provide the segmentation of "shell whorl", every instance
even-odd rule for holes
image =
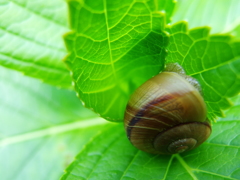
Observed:
[[[171,154],[178,153],[190,150],[198,146],[207,139],[211,132],[211,127],[209,123],[206,119],[206,107],[202,97],[196,89],[181,76],[173,72],[162,72],[162,73],[150,79],[137,89],[131,97],[127,106],[125,114],[124,123],[127,136],[134,146],[141,150],[151,153],[158,154]]]

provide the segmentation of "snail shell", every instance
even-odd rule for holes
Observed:
[[[207,139],[211,133],[211,127],[210,123],[206,118],[206,106],[200,92],[192,85],[197,81],[189,81],[191,77],[173,72],[163,72],[148,80],[134,92],[129,101],[126,110],[124,120],[124,124],[128,139],[134,146],[143,151],[155,154],[173,154],[188,151],[197,147]]]

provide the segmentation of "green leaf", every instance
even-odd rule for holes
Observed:
[[[229,0],[225,1],[213,0],[196,0],[192,1],[184,0],[178,0],[178,2],[176,6],[175,12],[172,18],[172,23],[176,23],[179,21],[185,20],[189,23],[189,27],[190,29],[201,26],[207,26],[211,27],[211,33],[222,33],[231,32],[234,28],[240,24],[240,10],[239,12],[240,5],[240,1],[238,0]]]
[[[102,119],[97,117],[90,111],[82,107],[74,92],[66,90],[61,90],[51,86],[43,84],[36,80],[22,75],[17,72],[0,67],[0,125],[0,175],[1,179],[27,180],[34,179],[38,180],[49,179],[58,179],[64,170],[73,159],[77,152],[82,149],[86,142],[90,141],[91,137],[97,134],[99,130],[106,122]]]
[[[230,35],[209,35],[209,28],[205,27],[188,30],[186,22],[181,22],[169,27],[170,39],[168,49],[167,63],[176,62],[180,64],[185,70],[188,75],[192,76],[198,80],[202,88],[202,92],[208,109],[208,118],[213,120],[217,116],[223,116],[222,110],[230,107],[230,103],[227,98],[237,95],[240,91],[239,86],[240,88],[240,41],[236,41]]]
[[[73,92],[65,90],[60,90],[50,86],[40,83],[33,79],[25,77],[16,72],[1,68],[0,71],[0,88],[2,96],[0,98],[0,119],[1,125],[0,156],[1,160],[0,167],[0,174],[2,179],[58,179],[62,171],[73,159],[76,153],[80,151],[76,160],[68,169],[64,178],[70,179],[86,177],[90,179],[126,179],[134,178],[139,179],[143,178],[148,179],[176,179],[180,178],[191,179],[195,176],[199,179],[239,179],[239,157],[240,141],[239,131],[240,125],[239,106],[233,107],[226,112],[228,119],[222,119],[213,125],[213,133],[209,140],[197,149],[191,152],[178,156],[157,156],[148,154],[140,151],[134,148],[127,139],[122,124],[110,124],[104,127],[106,121],[98,119],[89,111],[82,108]],[[231,100],[236,104],[240,105],[240,97]]]
[[[239,107],[240,101],[239,97],[230,99],[236,105],[225,112],[226,117],[218,120],[218,124],[213,123],[213,133],[209,140],[198,148],[190,152],[179,155],[167,156],[155,156],[140,151],[134,148],[127,139],[122,124],[109,124],[105,126],[106,122],[82,107],[74,92],[58,89],[4,68],[0,66],[0,160],[0,179],[31,179],[58,179],[75,155],[79,153],[75,161],[68,167],[63,179],[123,179],[240,179],[239,165],[240,159],[239,149],[240,145],[239,126]],[[66,16],[64,3],[60,0],[53,0],[43,3],[39,0],[30,1],[30,0],[7,1],[1,0],[0,5],[1,11],[0,20],[0,41],[2,45],[0,49],[0,64],[7,67],[41,79],[45,82],[69,88],[70,80],[68,72],[60,60],[66,52],[60,37],[62,33],[66,32]],[[165,59],[164,47],[168,44],[169,38],[164,32],[164,12],[166,17],[166,22],[169,23],[173,9],[173,1],[159,1],[138,2],[149,9],[145,16],[135,16],[134,27],[132,31],[140,29],[142,34],[136,34],[136,38],[140,38],[139,43],[132,47],[130,51],[123,55],[124,59],[108,64],[108,67],[113,65],[119,68],[115,84],[121,87],[116,91],[119,96],[112,96],[109,92],[90,94],[92,88],[96,91],[105,85],[101,78],[110,76],[113,72],[105,70],[98,61],[80,61],[71,71],[78,71],[77,68],[84,68],[81,87],[89,90],[84,94],[92,104],[92,108],[96,107],[100,108],[99,113],[111,110],[110,115],[120,117],[124,102],[132,91],[146,79],[161,70],[164,60],[157,60],[156,64],[152,63],[160,56]],[[229,103],[223,100],[237,93],[236,88],[239,82],[239,60],[233,61],[225,57],[235,58],[239,57],[238,43],[229,36],[208,35],[208,29],[185,30],[184,24],[182,28],[175,28],[176,32],[170,34],[169,57],[176,57],[182,60],[177,62],[182,63],[188,74],[195,76],[195,69],[203,75],[203,71],[198,71],[202,67],[201,61],[191,64],[191,57],[202,52],[201,46],[194,51],[189,45],[193,37],[193,48],[201,40],[211,43],[218,49],[221,43],[225,52],[216,51],[213,47],[212,52],[221,53],[215,59],[220,62],[220,66],[215,66],[215,60],[206,63],[215,67],[206,70],[217,71],[208,74],[207,81],[213,76],[210,86],[206,83],[203,88],[213,87],[215,91],[225,91],[220,101],[216,101],[216,93],[209,94],[215,101],[207,108],[216,107],[216,111],[211,109],[211,117],[221,112],[223,107],[228,107]],[[120,27],[128,27],[124,18],[117,26],[121,30],[107,31],[100,30],[102,19],[95,19],[103,14],[97,5],[98,1],[85,1],[89,4],[80,4],[84,1],[70,1],[74,15],[74,3],[77,7],[74,16],[71,20],[73,31],[66,36],[67,47],[71,52],[66,61],[71,64],[69,58],[81,51],[80,47],[83,46],[98,57],[105,54],[97,53],[89,47],[82,44],[81,38],[85,38],[86,34],[79,34],[81,27],[86,28],[90,21],[94,22],[86,33],[90,33],[95,38],[100,37],[107,32],[111,38],[123,34],[128,30]],[[129,1],[117,1],[122,8],[112,11],[111,7],[104,14],[113,14],[112,19],[107,19],[110,23],[122,16],[132,18],[130,14],[125,15],[124,9],[134,6],[124,6]],[[78,24],[78,16],[87,11],[89,15],[84,24]],[[149,24],[150,28],[144,29],[138,27],[146,27],[136,20],[145,20],[145,18],[152,20]],[[131,44],[125,43],[126,39],[119,38],[124,41],[116,41],[115,46],[121,45],[127,49]],[[175,44],[179,51],[174,50],[173,40],[181,44]],[[113,97],[118,97],[115,104],[110,103]],[[89,79],[98,82],[100,84],[89,83]],[[145,59],[144,52],[150,60],[151,64]],[[158,43],[163,39],[159,47],[152,42]],[[154,8],[162,11],[155,14]],[[64,26],[57,28],[56,22]],[[160,49],[164,54],[156,54]],[[136,61],[130,62],[131,56]],[[193,9],[185,9],[183,11],[190,11]],[[80,41],[74,41],[77,36]],[[138,55],[144,58],[136,59]],[[145,69],[152,72],[143,72]],[[209,91],[205,88],[204,94]],[[108,110],[103,104],[107,104]],[[96,45],[96,40],[92,44]],[[234,83],[231,87],[229,83]],[[187,56],[183,58],[182,54]],[[157,37],[161,37],[160,41]]]
[[[66,54],[66,52],[62,38],[63,34],[68,31],[67,22],[67,10],[65,2],[62,0],[54,0],[43,2],[40,0],[1,0],[0,5],[0,9],[1,13],[0,18],[0,65],[16,70],[20,71],[29,76],[41,79],[43,81],[60,87],[71,88],[71,79],[69,73],[62,60]]]
[[[76,90],[86,106],[94,110],[106,119],[114,121],[122,121],[125,108],[130,94],[142,83],[154,75],[158,74],[163,67],[164,61],[166,54],[164,47],[167,46],[168,38],[162,30],[164,25],[164,16],[163,12],[159,12],[160,9],[170,15],[173,10],[174,1],[148,1],[118,0],[114,2],[110,0],[98,1],[81,1],[74,0],[69,2],[69,7],[71,27],[73,31],[65,36],[66,45],[70,53],[66,59],[66,61],[73,75]]]
[[[231,33],[239,39],[240,39],[240,26],[239,24],[236,28],[231,31]]]
[[[239,111],[240,105],[233,107],[226,112],[228,115],[228,119],[221,119],[216,123],[213,124],[212,134],[206,142],[196,149],[185,153],[171,156],[165,155],[152,155],[135,149],[128,141],[122,127],[122,124],[118,125],[111,124],[104,128],[102,133],[94,137],[93,141],[89,142],[85,148],[78,155],[73,163],[67,168],[66,173],[62,178],[62,180],[84,179],[98,180],[96,179],[163,179],[180,180],[178,179],[195,180],[199,179],[218,180],[227,179],[235,180],[239,179],[240,175],[239,166],[240,168],[240,133],[239,135],[240,121]],[[240,104],[240,97],[233,99],[236,103]]]

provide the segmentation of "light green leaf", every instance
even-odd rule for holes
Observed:
[[[0,5],[0,9],[1,13],[0,18],[0,65],[16,70],[20,71],[27,75],[40,79],[45,82],[61,87],[71,88],[71,79],[68,71],[62,60],[66,54],[66,51],[63,42],[62,35],[68,31],[67,22],[67,8],[64,0],[54,0],[42,2],[41,0],[1,0]]]
[[[74,92],[66,90],[62,90],[43,84],[36,80],[22,75],[17,72],[0,67],[0,72],[0,125],[0,175],[1,179],[12,180],[29,180],[34,179],[38,180],[49,179],[58,179],[64,170],[73,159],[77,152],[82,149],[85,143],[90,141],[91,137],[98,133],[99,129],[107,122],[98,117],[88,110],[82,107]]]
[[[216,0],[196,0],[192,1],[184,0],[178,0],[178,3],[176,3],[176,7],[175,12],[172,18],[172,23],[176,23],[179,21],[185,20],[189,23],[189,27],[190,29],[201,26],[209,26],[211,29],[211,33],[222,33],[231,32],[234,28],[240,24],[240,10],[239,12],[240,5],[240,1],[238,0],[220,0],[222,1]]]
[[[168,30],[170,34],[170,41],[167,49],[168,49],[167,63],[172,62],[178,62],[185,69],[187,74],[197,79],[201,85],[204,98],[207,105],[209,119],[213,119],[217,116],[223,116],[222,109],[225,109],[231,106],[227,98],[231,97],[238,94],[240,90],[240,42],[235,40],[229,35],[209,35],[209,28],[197,28],[190,30],[187,29],[187,23],[181,22],[170,27]]]
[[[62,180],[70,180],[77,179],[81,180],[88,179],[104,179],[108,180],[113,179],[162,179],[177,180],[181,179],[190,180],[200,180],[204,179],[213,180],[238,180],[240,177],[240,138],[239,131],[240,125],[239,106],[237,107],[233,107],[225,113],[229,115],[227,120],[225,119],[221,119],[216,123],[213,124],[212,134],[206,142],[196,149],[185,153],[171,156],[165,155],[153,155],[142,152],[134,148],[128,141],[121,125],[110,125],[104,129],[102,133],[96,136],[78,155],[75,161],[67,168],[66,173],[62,178]],[[240,104],[239,98],[234,100]]]
[[[76,90],[87,107],[91,108],[106,119],[114,121],[122,121],[125,108],[130,94],[142,83],[154,75],[158,74],[161,71],[166,54],[164,47],[167,45],[168,39],[162,30],[164,25],[164,14],[158,10],[168,12],[167,15],[172,13],[174,3],[171,1],[156,1],[152,0],[148,1],[118,0],[114,2],[110,0],[98,1],[81,1],[74,0],[69,2],[70,17],[72,32],[65,36],[66,44],[70,53],[66,60],[66,62],[72,72]]]

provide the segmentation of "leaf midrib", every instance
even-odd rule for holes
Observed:
[[[65,132],[72,131],[78,129],[85,129],[89,127],[92,127],[100,125],[107,124],[108,122],[103,119],[99,117],[95,117],[95,118],[88,119],[83,121],[72,122],[72,123],[58,125],[53,127],[49,127],[44,129],[36,130],[38,131],[29,132],[8,137],[4,139],[4,138],[0,140],[0,147],[3,147],[8,145],[22,142],[38,138],[47,136],[60,134]]]

